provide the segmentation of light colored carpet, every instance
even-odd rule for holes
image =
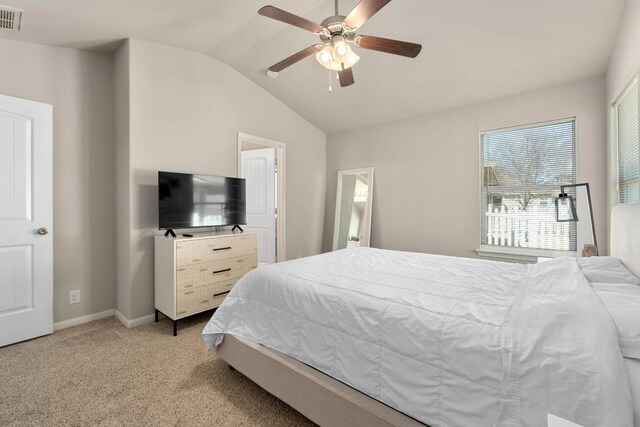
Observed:
[[[169,426],[173,425],[260,426],[313,426],[311,422],[291,408],[266,392],[211,353],[206,354],[200,334],[210,314],[203,314],[179,323],[178,337],[171,336],[171,323],[166,320],[127,330],[115,317],[56,332],[52,335],[0,349],[0,426],[38,425],[109,426]]]

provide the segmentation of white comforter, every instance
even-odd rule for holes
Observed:
[[[353,248],[259,268],[241,279],[204,329],[204,340],[210,348],[222,342],[224,333],[246,338],[285,353],[433,427],[446,426],[546,426],[548,412],[585,426],[632,426],[632,399],[613,321],[589,285],[575,259],[564,258],[533,265],[523,265],[364,248]]]

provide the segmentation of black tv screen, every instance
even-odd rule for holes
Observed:
[[[159,229],[171,229],[239,225],[246,225],[246,203],[245,194],[246,190],[245,179],[227,177],[189,174],[159,171],[158,176],[159,218]]]

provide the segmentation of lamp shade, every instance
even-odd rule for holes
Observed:
[[[578,221],[575,205],[573,198],[569,195],[565,193],[560,193],[555,202],[556,206],[556,220],[559,222]]]
[[[333,54],[332,47],[330,46],[325,46],[321,51],[316,54],[316,57],[319,63],[324,67],[329,68],[333,59],[332,52]]]
[[[344,40],[344,38],[339,36],[335,36],[332,40],[333,46],[333,50],[332,55],[335,62],[340,63],[345,63],[351,54],[352,50],[347,44]]]

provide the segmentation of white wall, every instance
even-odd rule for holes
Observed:
[[[327,196],[323,249],[331,249],[338,170],[371,167],[375,168],[371,246],[382,248],[474,257],[480,240],[479,197],[479,135],[480,131],[576,116],[577,123],[577,180],[590,182],[594,202],[595,218],[601,252],[605,254],[608,246],[606,222],[606,134],[605,83],[603,77],[423,116],[397,121],[359,130],[327,136]],[[590,239],[589,221],[579,221],[579,243]]]
[[[607,94],[608,100],[612,103],[616,100],[635,74],[636,75],[640,69],[640,0],[630,0],[625,11],[613,52],[607,74]]]
[[[287,257],[293,258],[315,254],[321,251],[325,188],[325,135],[295,112],[230,67],[205,55],[148,42],[130,40],[124,47],[129,52],[117,52],[123,60],[128,57],[129,129],[119,132],[128,143],[128,171],[118,165],[118,173],[130,173],[130,185],[124,179],[118,182],[118,196],[128,193],[129,215],[123,222],[130,221],[128,259],[119,264],[119,288],[118,310],[131,320],[153,313],[153,234],[157,232],[157,171],[162,170],[233,176],[237,176],[237,133],[241,132],[286,143],[286,210]],[[120,293],[130,300],[130,308],[120,299]]]
[[[53,105],[53,137],[54,269],[54,321],[61,321],[114,308],[116,296],[115,285],[115,266],[114,165],[113,142],[114,138],[112,57],[108,55],[0,39],[0,93],[46,103]],[[79,304],[69,306],[69,290],[80,289],[82,300]]]
[[[607,86],[607,107],[609,111],[609,164],[608,174],[609,194],[609,205],[612,207],[618,204],[618,197],[616,185],[617,163],[615,140],[613,136],[612,118],[611,111],[613,105],[633,78],[640,72],[640,0],[630,0],[624,15],[623,19],[612,55],[606,78]],[[610,214],[607,221],[610,222]]]

